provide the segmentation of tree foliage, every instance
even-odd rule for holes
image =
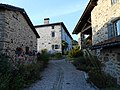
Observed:
[[[68,47],[68,43],[66,41],[62,40],[62,49],[63,51],[67,49]]]

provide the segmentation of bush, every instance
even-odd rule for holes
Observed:
[[[88,80],[95,84],[98,88],[103,88],[110,87],[114,87],[116,84],[116,79],[115,79],[109,75],[104,73],[105,72],[102,72],[99,70],[95,68],[94,68],[90,70],[88,74],[89,75],[89,79]]]
[[[9,90],[20,90],[24,87],[31,84],[32,83],[39,79],[41,79],[40,72],[40,67],[39,63],[32,63],[34,64],[22,65],[20,66],[18,70],[13,70],[11,79],[9,83],[10,85],[9,86]]]
[[[115,87],[116,85],[116,79],[107,74],[104,73],[104,71],[103,73],[101,69],[103,65],[101,63],[97,58],[97,57],[92,56],[89,52],[84,52],[84,56],[81,56],[77,58],[73,58],[70,60],[72,60],[74,65],[75,65],[77,69],[87,72],[89,77],[88,80],[90,82],[94,83],[94,85],[95,85],[99,88],[101,89],[102,88]]]
[[[69,51],[65,51],[64,50],[63,55],[68,55]]]
[[[0,54],[0,90],[20,90],[26,86],[37,80],[41,78],[40,74],[41,66],[39,62],[31,64],[25,65],[18,65],[15,67],[11,66],[14,64],[10,63],[10,58],[2,54],[1,56]]]
[[[5,56],[4,54],[0,54],[0,73],[3,74],[8,71],[11,71],[12,69],[11,63],[9,61],[9,57]]]
[[[21,90],[24,86],[25,85],[24,74],[23,76],[20,72],[16,71],[13,71],[9,84],[9,89],[7,90]]]
[[[93,66],[90,61],[89,59],[86,59],[82,56],[78,58],[74,58],[72,64],[73,62],[73,64],[77,69],[87,72],[89,71],[92,66],[93,68]]]
[[[12,77],[12,73],[8,72],[5,73],[0,75],[0,90],[10,90],[9,85],[10,85],[10,81]]]
[[[58,60],[63,58],[62,53],[57,52],[57,53],[50,54],[50,59],[53,60]]]
[[[43,63],[43,67],[46,67],[49,61],[49,59],[50,55],[48,54],[47,49],[43,49],[42,51],[41,49],[41,53],[38,53],[37,57],[37,61]]]
[[[75,47],[77,48],[73,48],[70,52],[69,50],[68,56],[72,58],[76,58],[82,56],[83,56],[83,52],[81,51],[79,47]]]
[[[59,59],[60,58],[62,57],[62,54],[60,53],[55,53],[55,57]]]
[[[11,74],[12,68],[11,63],[9,61],[9,57],[5,56],[7,55],[1,54],[0,55],[0,90],[9,90],[9,83],[11,79],[12,73]]]

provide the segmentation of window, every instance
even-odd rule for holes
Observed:
[[[114,4],[119,2],[119,0],[111,0],[111,3]]]
[[[52,50],[54,50],[54,45],[52,45]]]
[[[59,49],[59,45],[52,45],[52,50],[57,49]]]
[[[59,49],[59,45],[55,45],[55,49]]]
[[[118,20],[113,23],[114,25],[115,34],[116,36],[120,35],[120,20]]]
[[[116,20],[118,21],[115,21],[111,24],[108,25],[108,38],[110,38],[120,35],[120,20]]]
[[[55,32],[52,32],[52,37],[55,37]]]
[[[54,26],[52,26],[52,29],[54,29]]]
[[[113,24],[108,24],[108,38],[111,38],[115,36],[114,33]]]

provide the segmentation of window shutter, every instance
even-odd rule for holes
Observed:
[[[108,38],[110,38],[114,36],[113,28],[113,24],[108,24],[107,28],[108,26]]]

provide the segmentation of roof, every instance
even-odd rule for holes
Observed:
[[[63,22],[60,22],[56,23],[46,24],[40,25],[36,25],[35,28],[43,27],[55,25],[61,25],[64,29],[68,36],[73,40],[72,36],[71,36]]]
[[[115,46],[119,46],[120,44],[120,36],[116,36],[118,37],[114,37],[109,39],[96,44],[91,47],[91,49],[95,49],[104,48]]]
[[[72,33],[73,34],[79,34],[77,33],[81,32],[82,29],[89,18],[91,18],[91,12],[93,9],[97,4],[97,1],[99,0],[90,0],[82,15],[79,20]]]
[[[39,34],[38,34],[33,25],[27,14],[24,9],[17,7],[6,4],[0,4],[0,9],[5,9],[9,10],[16,11],[20,12],[24,17],[26,20],[28,24],[31,28],[32,30],[35,34],[37,38],[40,38]]]

